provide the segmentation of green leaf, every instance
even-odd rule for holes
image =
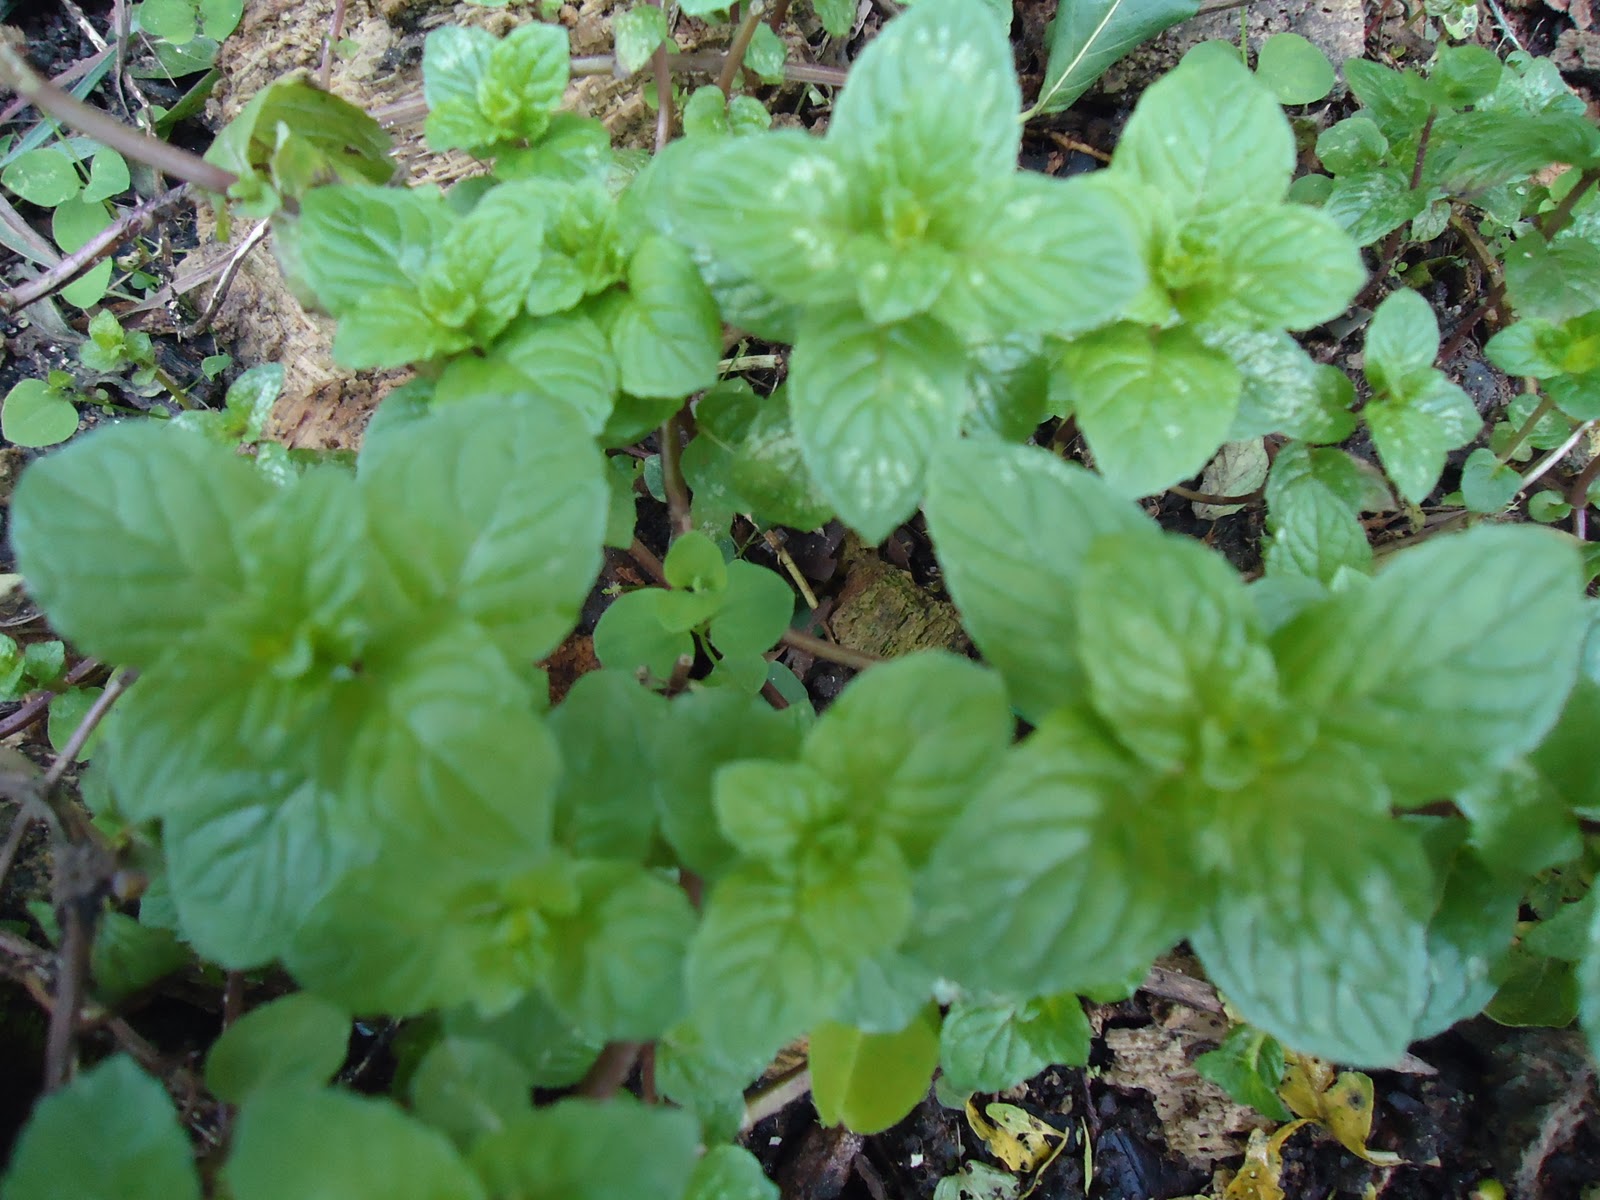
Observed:
[[[1482,1011],[1494,996],[1505,959],[1512,944],[1521,896],[1521,883],[1487,869],[1477,854],[1462,848],[1435,865],[1440,894],[1427,933],[1428,972],[1426,1001],[1416,1017],[1418,1037],[1430,1037]]]
[[[1340,176],[1347,176],[1383,166],[1390,145],[1376,123],[1368,116],[1356,115],[1337,122],[1319,134],[1316,144],[1317,157],[1328,171]]]
[[[53,208],[77,196],[84,186],[72,158],[59,147],[49,146],[26,151],[15,158],[0,172],[0,183],[23,199],[40,207]]]
[[[733,1139],[739,1132],[745,1113],[744,1089],[759,1077],[772,1060],[769,1049],[741,1059],[723,1057],[711,1044],[716,1039],[705,1030],[718,1024],[720,1009],[700,1013],[669,1031],[656,1045],[656,1084],[662,1096],[693,1113],[699,1120],[707,1142]]]
[[[290,1194],[309,1200],[329,1200],[375,1193],[397,1200],[427,1200],[447,1196],[463,1200],[485,1200],[484,1188],[443,1135],[410,1118],[388,1101],[300,1087],[280,1087],[254,1093],[240,1110],[223,1176],[235,1200],[277,1200]]]
[[[1083,177],[1067,180],[1026,172],[1013,176],[1007,198],[996,209],[983,237],[957,254],[952,279],[933,306],[933,315],[957,328],[989,338],[1031,332],[1068,335],[1103,325],[1114,319],[1148,284],[1148,274],[1134,229],[1114,192]]]
[[[487,1017],[471,1007],[453,1009],[442,1015],[446,1035],[474,1042],[493,1044],[503,1058],[513,1061],[531,1086],[562,1089],[580,1082],[603,1048],[600,1044],[587,1041],[578,1030],[558,1014],[541,991],[530,992],[510,1008]]]
[[[1423,81],[1413,73],[1398,71],[1362,58],[1345,59],[1343,68],[1349,88],[1363,106],[1366,115],[1372,119],[1392,145],[1416,136],[1426,121],[1430,106]]]
[[[1342,227],[1359,246],[1370,245],[1422,213],[1427,204],[1426,191],[1410,188],[1409,173],[1397,166],[1360,171],[1338,178],[1322,206],[1322,212]]]
[[[629,75],[636,73],[650,58],[656,49],[666,42],[668,34],[664,10],[656,6],[640,3],[612,17],[612,29],[617,60],[623,72]]]
[[[446,1134],[458,1147],[468,1147],[480,1137],[496,1134],[529,1108],[531,1087],[527,1071],[492,1042],[448,1036],[433,1045],[416,1067],[409,1086],[411,1107],[417,1118]]]
[[[1219,310],[1210,319],[1274,330],[1313,328],[1343,313],[1366,279],[1366,270],[1354,243],[1326,214],[1298,205],[1278,205],[1230,210],[1216,249],[1220,259],[1212,287],[1223,294],[1204,306]],[[1180,310],[1190,307],[1180,299]]]
[[[557,840],[577,855],[642,861],[655,835],[655,801],[651,783],[651,752],[668,717],[664,699],[646,689],[628,672],[609,670],[587,673],[576,682],[546,723],[559,745],[562,771],[555,798]]]
[[[603,613],[594,633],[595,654],[607,669],[625,673],[644,667],[659,680],[669,679],[679,658],[693,657],[695,648],[692,635],[677,622],[670,623],[664,606],[670,594],[654,587],[620,595]]]
[[[879,328],[847,308],[808,312],[789,365],[793,424],[806,462],[824,496],[867,542],[878,543],[914,512],[922,494],[929,460],[940,444],[954,439],[967,401],[965,356],[941,325],[925,317]]]
[[[719,766],[744,758],[785,761],[798,757],[804,730],[799,708],[776,713],[762,700],[719,689],[691,692],[671,703],[666,722],[660,726],[650,761],[656,762],[656,792],[661,809],[662,831],[685,865],[703,877],[714,880],[732,861],[735,853],[718,825],[712,802],[713,778]]]
[[[812,0],[812,6],[827,33],[832,37],[839,38],[847,37],[852,31],[856,14],[856,10],[849,0]]]
[[[758,137],[683,143],[658,156],[641,180],[645,194],[659,196],[648,210],[661,231],[681,242],[700,249],[725,272],[754,283],[781,300],[821,305],[854,295],[850,177],[819,140],[795,130],[780,130]]]
[[[1562,235],[1549,245],[1535,230],[1522,235],[1506,252],[1504,259],[1506,293],[1514,311],[1521,317],[1561,322],[1595,310],[1600,304],[1600,245],[1584,237]]]
[[[677,1197],[683,1195],[696,1166],[698,1134],[695,1120],[687,1113],[662,1106],[647,1107],[625,1096],[602,1102],[571,1098],[518,1116],[501,1131],[481,1139],[472,1149],[471,1163],[491,1195],[531,1200],[564,1200],[581,1195],[586,1200],[638,1200],[642,1197]],[[625,1147],[649,1152],[618,1152]]]
[[[15,383],[0,404],[0,436],[13,445],[28,448],[45,447],[63,442],[78,431],[79,414],[67,395],[39,379],[25,378]]]
[[[1274,635],[1274,649],[1287,699],[1320,716],[1320,739],[1347,747],[1380,770],[1400,804],[1420,804],[1447,794],[1532,748],[1556,720],[1573,679],[1583,619],[1576,559],[1561,537],[1540,529],[1482,526],[1459,536],[1440,538],[1396,555],[1370,586],[1350,589],[1313,607]]]
[[[703,534],[692,531],[679,536],[673,543],[663,563],[663,569],[667,584],[673,588],[721,592],[727,585],[728,568],[721,551],[711,539]]]
[[[930,1003],[904,1030],[886,1034],[871,1034],[831,1021],[820,1024],[811,1032],[808,1054],[818,1115],[826,1125],[843,1125],[859,1135],[885,1131],[909,1114],[926,1093],[939,1060],[939,1011]]]
[[[1078,1065],[1088,1062],[1091,1034],[1090,1025],[1077,996],[1069,993],[1020,1003],[999,1001],[959,1001],[951,1006],[940,1032],[940,1063],[944,1084],[957,1093],[1000,1092],[1025,1081],[1052,1064]]]
[[[1469,512],[1498,513],[1512,503],[1522,487],[1521,477],[1514,467],[1499,462],[1494,452],[1486,447],[1480,447],[1469,455],[1462,469],[1460,488]]]
[[[294,237],[298,248],[297,261],[317,299],[339,318],[359,309],[370,298],[391,289],[414,295],[434,244],[443,239],[451,223],[442,195],[435,188],[403,189],[357,185],[314,189],[303,198]]]
[[[299,992],[276,999],[248,1013],[228,1027],[208,1052],[205,1075],[207,1087],[220,1099],[233,1104],[243,1103],[252,1091],[282,1085],[304,1085],[315,1088],[327,1082],[344,1062],[351,1024],[350,1015],[340,1007],[309,993]]]
[[[650,1041],[660,1036],[682,1013],[684,1006],[683,960],[686,946],[697,922],[690,902],[678,884],[630,863],[585,863],[578,869],[578,909],[572,916],[554,916],[550,923],[551,959],[548,974],[540,981],[560,1012],[592,1040]]]
[[[1278,431],[1310,442],[1339,443],[1355,431],[1356,420],[1349,410],[1355,395],[1349,378],[1339,368],[1315,362],[1289,335],[1281,331],[1243,329],[1238,327],[1209,327],[1199,331],[1206,344],[1226,354],[1240,372],[1242,383],[1240,402],[1228,440],[1239,441]]]
[[[1583,114],[1555,111],[1536,113],[1479,110],[1446,114],[1436,121],[1430,146],[1438,148],[1429,157],[1427,178],[1453,193],[1472,193],[1529,176],[1557,162],[1585,168],[1600,159],[1600,130]]]
[[[1432,308],[1420,294],[1409,289],[1390,294],[1379,306],[1368,328],[1365,341],[1365,373],[1375,389],[1390,394],[1405,395],[1408,385],[1419,373],[1431,371],[1439,346],[1439,327]]]
[[[1116,493],[1132,497],[1150,494],[1199,473],[1226,438],[1238,409],[1242,380],[1230,360],[1183,326],[1157,331],[1124,322],[1071,342],[1063,349],[1054,380],[1087,439],[1099,470]]]
[[[1335,87],[1336,77],[1325,53],[1299,33],[1275,33],[1263,42],[1258,54],[1256,75],[1270,90],[1279,103],[1286,105],[1305,105],[1323,99]]]
[[[1473,440],[1483,423],[1468,394],[1436,372],[1428,372],[1415,391],[1404,397],[1389,397],[1372,401],[1362,410],[1385,468],[1402,496],[1413,503],[1421,504],[1435,487],[1442,472],[1447,452]]]
[[[193,956],[169,928],[158,928],[112,910],[102,915],[95,937],[91,966],[96,996],[108,1005],[115,1005],[190,964]]]
[[[192,1163],[189,1142],[163,1085],[141,1071],[127,1055],[118,1055],[79,1075],[64,1088],[41,1099],[14,1147],[5,1180],[7,1200],[54,1200],[61,1196],[116,1198],[120,1200],[200,1200],[200,1185]],[[98,1131],[93,1145],[86,1145],[83,1134],[88,1128]]]
[[[1233,857],[1228,880],[1189,935],[1210,977],[1246,1020],[1300,1052],[1358,1066],[1385,1066],[1399,1059],[1415,1035],[1414,1019],[1425,997],[1425,926],[1432,907],[1430,871],[1419,845],[1391,820],[1338,806],[1295,809],[1263,795],[1259,811],[1230,816]]]
[[[550,653],[576,622],[578,611],[598,571],[608,503],[603,459],[578,416],[570,410],[517,398],[487,397],[450,406],[393,432],[363,458],[360,486],[369,511],[369,537],[374,553],[391,566],[413,613],[455,612],[477,623],[513,661],[530,662]],[[420,532],[413,515],[424,508],[429,514],[426,530]]]
[[[65,253],[70,254],[80,249],[112,222],[113,218],[104,203],[86,201],[80,196],[57,205],[51,215],[52,234],[58,247]],[[88,308],[101,300],[109,286],[114,262],[107,256],[78,279],[62,288],[60,294],[68,303],[80,308]]]
[[[1280,450],[1273,464],[1267,486],[1269,544],[1266,553],[1269,576],[1286,572],[1330,584],[1342,568],[1369,572],[1372,556],[1360,515],[1369,506],[1374,484],[1356,461],[1343,451],[1291,443]]]
[[[1504,978],[1484,1013],[1494,1021],[1511,1027],[1564,1027],[1588,1007],[1581,972],[1569,962],[1533,953],[1517,945],[1508,955]]]
[[[1172,942],[1204,892],[1192,868],[1192,851],[1148,777],[1097,723],[1061,710],[1010,753],[982,792],[949,829],[918,878],[919,922],[910,951],[945,976],[974,987],[1031,995],[1092,991],[1143,969]]]
[[[196,36],[198,13],[194,0],[143,0],[136,12],[140,27],[143,31],[176,45],[187,43]]]
[[[730,511],[749,511],[757,520],[803,530],[817,528],[832,516],[832,510],[821,496],[803,460],[790,417],[786,387],[763,399],[741,382],[724,383],[706,393],[695,406],[697,436],[684,451],[682,465],[698,506],[710,503]]]
[[[1218,55],[1185,61],[1145,91],[1117,146],[1113,170],[1131,172],[1138,181],[1166,193],[1177,215],[1223,212],[1239,204],[1269,205],[1286,194],[1296,158],[1289,124],[1270,94],[1240,62]]]
[[[272,493],[272,487],[244,461],[198,436],[164,430],[153,424],[131,423],[96,432],[65,451],[33,464],[20,481],[13,501],[11,537],[30,590],[51,615],[53,625],[91,654],[135,665],[148,665],[218,608],[248,590],[237,531]],[[107,588],[114,588],[126,609],[141,614],[135,623],[99,601]]]
[[[1086,3],[1072,3],[1059,10],[1048,31],[1049,53],[1041,96],[1030,114],[1048,114],[1068,108],[1110,67],[1137,46],[1175,24],[1196,15],[1199,0],[1092,0]]]
[[[1151,528],[1136,507],[1116,497],[1100,479],[1037,449],[969,440],[946,447],[933,472],[927,507],[929,525],[947,585],[975,642],[1004,679],[1013,704],[1032,721],[1081,694],[1083,680],[1073,612],[1082,560],[1093,541],[1102,534]]]
[[[1234,1025],[1218,1048],[1198,1056],[1194,1061],[1195,1070],[1203,1077],[1224,1090],[1236,1102],[1252,1106],[1273,1121],[1288,1122],[1292,1115],[1276,1093],[1285,1071],[1285,1054],[1282,1046],[1276,1039],[1247,1025]]]
[[[633,395],[644,397],[681,397],[714,384],[721,355],[721,324],[716,305],[700,278],[687,251],[662,237],[647,238],[628,265],[628,298],[612,313],[607,335],[619,366],[621,387]]]
[[[744,65],[766,83],[774,84],[783,83],[785,61],[787,56],[787,48],[775,30],[769,25],[762,23],[757,25],[747,48]]]
[[[951,821],[960,814],[991,775],[1011,737],[1013,725],[999,677],[943,652],[922,652],[881,665],[855,679],[813,729],[806,740],[805,761],[855,797],[854,805],[870,810],[875,827],[888,832],[912,866],[922,862]]]
[[[735,562],[729,565],[729,578],[720,609],[710,622],[709,632],[712,643],[724,656],[761,656],[772,648],[788,627],[795,608],[795,596],[789,584],[775,572],[746,562]],[[765,666],[760,679],[765,680]]]
[[[129,189],[131,185],[130,173],[126,162],[118,152],[108,147],[103,147],[96,151],[91,161],[90,179],[83,192],[85,201],[97,201],[110,199]]]
[[[544,402],[565,404],[578,411],[589,431],[598,434],[605,426],[615,404],[620,382],[618,365],[605,334],[587,314],[574,311],[516,323],[494,344],[489,361],[506,363],[522,374],[525,381],[521,386]],[[448,367],[441,389],[450,373]]]
[[[1158,771],[1197,768],[1202,779],[1224,781],[1241,769],[1251,769],[1252,748],[1240,733],[1269,723],[1277,697],[1275,670],[1244,587],[1228,562],[1191,539],[1132,537],[1103,538],[1088,551],[1076,610],[1089,699],[1126,745]],[[1154,706],[1164,711],[1160,723],[1143,719]]]
[[[481,30],[449,26],[431,32],[424,47],[424,93],[430,109],[426,130],[429,146],[437,151],[457,147],[476,152],[492,150],[500,142],[537,138],[548,127],[551,113],[559,107],[568,79],[568,39],[562,27],[534,22],[517,27],[501,40]]]
[[[957,0],[927,0],[889,23],[852,65],[850,79],[836,103],[826,142],[857,189],[877,197],[881,206],[897,200],[926,221],[958,213],[963,220],[970,200],[995,193],[997,182],[1014,174],[1021,143],[1020,96],[1007,31],[991,12]],[[963,98],[959,107],[943,103],[940,91]],[[931,79],[940,79],[940,90],[927,87]]]
[[[758,1160],[742,1146],[718,1145],[710,1147],[695,1167],[684,1200],[778,1200],[779,1193],[776,1185],[767,1178]]]

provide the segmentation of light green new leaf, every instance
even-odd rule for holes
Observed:
[[[937,1006],[926,1005],[905,1029],[887,1034],[871,1034],[828,1020],[811,1032],[808,1054],[817,1113],[826,1125],[842,1125],[859,1135],[882,1132],[906,1117],[926,1093],[939,1060],[940,1016]]]
[[[273,487],[246,462],[204,438],[151,423],[131,423],[97,431],[62,452],[39,461],[23,473],[12,502],[10,534],[20,568],[34,597],[50,615],[53,626],[87,652],[130,665],[147,666],[216,610],[249,590],[238,530],[273,495]],[[109,588],[120,598],[116,607],[103,603]]]
[[[362,460],[359,484],[368,506],[371,543],[376,553],[390,564],[410,606],[417,614],[455,612],[479,624],[514,662],[531,662],[550,652],[576,621],[578,610],[599,569],[608,498],[603,461],[581,419],[572,410],[519,398],[486,397],[448,407],[391,433]],[[426,529],[420,531],[413,515],[421,507],[430,514]]]
[[[0,183],[27,202],[46,208],[53,208],[77,196],[83,188],[83,182],[71,157],[59,146],[45,146],[23,152],[7,164],[0,176]]]
[[[1243,203],[1270,204],[1285,196],[1295,164],[1294,139],[1287,120],[1270,94],[1239,61],[1219,55],[1186,61],[1151,86],[1141,98],[1117,146],[1113,170],[1130,172],[1140,181],[1167,194],[1176,213],[1217,213]]]
[[[1239,406],[1242,381],[1231,361],[1184,326],[1155,330],[1125,322],[1072,341],[1063,349],[1053,382],[1077,419],[1093,453],[1097,468],[1116,492],[1131,497],[1151,494],[1199,473],[1226,438]]]
[[[1326,170],[1340,176],[1347,176],[1382,166],[1389,148],[1387,140],[1371,117],[1356,115],[1337,122],[1319,134],[1316,144],[1316,155]]]
[[[1583,616],[1577,559],[1572,546],[1552,532],[1526,527],[1482,526],[1462,535],[1436,539],[1396,555],[1370,586],[1350,589],[1315,606],[1275,634],[1274,647],[1287,699],[1320,716],[1320,738],[1346,746],[1380,770],[1400,804],[1422,804],[1446,795],[1532,748],[1555,721],[1575,676]]]
[[[490,361],[503,361],[525,377],[527,390],[544,400],[567,404],[579,412],[588,431],[598,435],[611,415],[620,384],[618,364],[604,333],[588,315],[575,311],[514,323],[492,348]]]
[[[57,1200],[65,1195],[88,1200],[200,1200],[200,1184],[192,1163],[189,1143],[165,1089],[125,1055],[117,1055],[76,1078],[65,1087],[41,1099],[16,1143],[4,1181],[7,1200]],[[84,1138],[85,1129],[96,1131],[93,1139]]]
[[[1142,970],[1175,939],[1185,914],[1206,903],[1184,833],[1175,827],[1175,812],[1152,792],[1152,780],[1096,721],[1062,710],[1008,755],[989,786],[952,826],[918,877],[919,923],[909,952],[946,976],[972,987],[1029,995],[1092,991]]]
[[[1189,538],[1104,537],[1089,549],[1076,608],[1090,701],[1123,743],[1158,770],[1198,769],[1205,778],[1253,770],[1251,741],[1277,701],[1276,673],[1243,584],[1227,561]],[[1163,713],[1160,722],[1147,719],[1157,709]]]
[[[471,1164],[492,1196],[534,1200],[641,1200],[645,1197],[678,1197],[684,1195],[695,1166],[699,1138],[696,1122],[690,1114],[664,1106],[645,1106],[625,1095],[603,1102],[571,1098],[521,1115],[501,1132],[482,1139],[471,1149]]]
[[[646,238],[628,265],[626,301],[613,310],[607,333],[618,367],[622,390],[645,398],[682,397],[715,383],[722,346],[720,316],[687,251],[663,237]]]
[[[1131,50],[1175,24],[1194,16],[1199,7],[1198,0],[1068,0],[1059,6],[1048,33],[1049,53],[1041,96],[1029,115],[1048,114],[1066,109],[1113,65]]]
[[[245,1100],[249,1093],[260,1088],[288,1084],[302,1084],[314,1089],[326,1083],[344,1062],[350,1036],[351,1016],[340,1007],[310,993],[301,992],[283,996],[249,1012],[229,1026],[208,1052],[205,1071],[206,1085],[217,1098],[237,1105]]]
[[[848,82],[836,104],[826,139],[853,186],[882,205],[893,199],[922,214],[922,223],[967,221],[970,198],[992,194],[1015,170],[1021,141],[1020,96],[1007,32],[991,11],[959,0],[926,0],[890,22],[853,64]],[[944,102],[947,96],[961,96],[959,106]]]
[[[1012,702],[1024,716],[1036,721],[1060,704],[1078,698],[1083,685],[1073,610],[1083,559],[1091,542],[1105,533],[1153,529],[1136,507],[1116,497],[1100,479],[1039,449],[968,439],[945,448],[932,474],[927,507],[928,522],[945,579],[966,626],[986,658],[1003,676]]]
[[[672,620],[667,605],[673,594],[657,588],[645,588],[617,597],[603,613],[594,633],[594,650],[601,663],[610,670],[628,674],[643,667],[659,680],[669,680],[678,661],[685,656],[692,658],[695,651],[694,639],[689,630],[701,620],[698,616],[688,621]]]
[[[1023,1003],[999,1001],[959,1001],[951,1006],[940,1032],[940,1062],[944,1085],[956,1093],[999,1092],[1031,1078],[1051,1064],[1079,1065],[1088,1061],[1091,1033],[1089,1022],[1076,995],[1067,994],[1040,998]]]
[[[1417,292],[1407,289],[1390,294],[1376,310],[1366,333],[1364,371],[1376,390],[1393,395],[1405,395],[1408,384],[1417,376],[1432,369],[1439,346],[1439,326],[1431,305]]]
[[[1386,1066],[1399,1059],[1415,1035],[1415,1019],[1426,995],[1425,927],[1432,908],[1431,876],[1427,860],[1415,838],[1389,818],[1330,806],[1309,808],[1268,792],[1262,796],[1263,811],[1230,815],[1231,867],[1189,938],[1211,978],[1245,1019],[1297,1051],[1356,1066]]]
[[[880,329],[847,308],[808,312],[790,362],[790,394],[793,424],[807,465],[821,490],[843,519],[872,544],[881,541],[916,510],[930,458],[941,444],[955,439],[967,401],[965,354],[942,326],[924,317]]]
[[[388,1101],[342,1093],[284,1086],[252,1094],[239,1113],[223,1178],[235,1200],[280,1200],[291,1195],[307,1200],[348,1200],[351,1196],[380,1195],[396,1200],[485,1200],[483,1186],[443,1135],[413,1119]]]
[[[721,606],[709,625],[709,637],[719,653],[725,656],[760,656],[773,648],[789,625],[797,601],[790,586],[778,573],[740,560],[728,565],[728,584],[722,595]]]

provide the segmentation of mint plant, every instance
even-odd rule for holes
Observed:
[[[751,1117],[745,1091],[786,1043],[805,1036],[818,1113],[864,1132],[893,1125],[929,1091],[956,1105],[1089,1055],[1092,1003],[1128,996],[1158,954],[1185,938],[1244,1022],[1204,1069],[1270,1113],[1290,1053],[1378,1066],[1472,1013],[1527,1018],[1533,980],[1556,974],[1592,1035],[1600,1026],[1600,944],[1589,894],[1600,673],[1591,563],[1563,532],[1483,522],[1375,556],[1363,515],[1428,501],[1482,422],[1440,365],[1441,331],[1425,299],[1401,287],[1377,304],[1365,334],[1364,391],[1293,338],[1344,314],[1368,277],[1356,243],[1454,218],[1526,261],[1505,277],[1513,315],[1489,354],[1542,386],[1461,469],[1470,508],[1491,512],[1524,445],[1558,448],[1589,415],[1594,143],[1537,68],[1447,51],[1427,75],[1346,67],[1364,109],[1318,152],[1340,180],[1301,187],[1284,112],[1309,67],[1281,42],[1252,74],[1229,48],[1201,48],[1141,98],[1107,171],[1067,182],[1017,170],[1021,99],[1003,26],[985,6],[921,0],[862,52],[823,138],[777,128],[752,98],[691,92],[682,140],[647,161],[611,146],[600,123],[557,111],[570,68],[560,28],[433,32],[424,55],[430,143],[491,159],[489,171],[445,191],[395,185],[387,135],[367,116],[298,79],[264,90],[212,148],[238,211],[269,217],[291,282],[337,322],[335,354],[346,366],[417,368],[378,410],[355,462],[305,460],[262,440],[281,372],[258,366],[235,382],[224,410],[98,430],[28,468],[13,497],[10,531],[29,590],[79,651],[141,674],[101,727],[84,786],[97,821],[152,878],[136,921],[99,890],[63,914],[95,937],[97,997],[124,996],[191,955],[235,973],[282,967],[301,989],[243,1016],[208,1051],[204,1086],[237,1111],[219,1179],[240,1200],[338,1189],[348,1195],[774,1197],[753,1155],[727,1143]],[[983,660],[926,650],[865,669],[826,710],[766,700],[797,604],[786,578],[740,557],[751,527],[816,528],[836,515],[870,543],[922,509],[942,578]],[[40,1105],[7,1182],[19,1199],[53,1194],[70,1132],[89,1120],[117,1132],[101,1157],[60,1174],[88,1193],[200,1195],[166,1092],[115,1056]],[[1164,531],[1135,500],[1196,476],[1223,443],[1271,436],[1264,575],[1250,583],[1205,544]],[[655,585],[613,596],[593,632],[600,665],[554,696],[542,665],[573,633],[609,546],[631,546],[638,460],[655,457],[672,533]],[[407,1065],[387,1098],[333,1086],[353,1014],[407,1022]],[[1062,17],[1043,112],[1113,48],[1114,5],[1088,37]],[[1408,216],[1352,236],[1348,180],[1399,172]],[[624,23],[619,56],[639,64],[664,32],[648,14]],[[103,321],[90,353],[124,367],[140,348]],[[1098,475],[1026,440],[1066,445],[1077,430]],[[1529,174],[1570,153],[1571,183],[1533,184]],[[619,1094],[642,1045],[647,1104]],[[1365,421],[1382,467],[1341,446]]]

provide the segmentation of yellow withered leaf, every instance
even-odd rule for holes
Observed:
[[[1041,1167],[1058,1153],[1066,1138],[1065,1133],[1015,1106],[994,1101],[985,1106],[984,1115],[979,1113],[973,1100],[969,1098],[966,1104],[967,1119],[973,1131],[993,1154],[1015,1172],[1030,1173]]]
[[[1395,1166],[1405,1161],[1394,1152],[1370,1150],[1366,1144],[1371,1132],[1375,1103],[1374,1086],[1369,1076],[1360,1072],[1336,1073],[1325,1061],[1308,1057],[1291,1057],[1279,1093],[1289,1108],[1300,1117],[1314,1120],[1325,1126],[1344,1147],[1364,1160],[1378,1166]]]

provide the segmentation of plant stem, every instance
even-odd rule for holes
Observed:
[[[1496,457],[1501,466],[1507,464],[1524,442],[1534,431],[1542,420],[1555,409],[1554,402],[1547,396],[1543,396],[1523,424],[1516,432],[1511,440]]]
[[[775,0],[768,19],[768,23],[777,32],[787,18],[790,7],[790,0]]]
[[[0,311],[10,313],[46,297],[77,280],[111,253],[123,241],[142,234],[170,209],[190,200],[193,193],[191,185],[184,184],[125,213],[120,219],[98,233],[80,248],[41,274],[11,290],[0,292]]]
[[[668,586],[662,562],[636,536],[627,552],[660,586]]]
[[[745,1111],[740,1123],[740,1133],[745,1132],[761,1121],[777,1113],[811,1091],[811,1079],[808,1065],[800,1065],[752,1089],[746,1094]]]
[[[129,158],[184,181],[214,192],[226,192],[237,177],[196,155],[154,137],[150,137],[83,102],[39,74],[30,65],[10,39],[9,28],[0,39],[0,82],[47,114]]]
[[[726,98],[731,98],[733,86],[766,7],[764,0],[747,0],[744,13],[717,79],[717,85]]]
[[[1581,513],[1588,505],[1588,494],[1597,477],[1600,477],[1600,454],[1596,454],[1574,480],[1567,493],[1566,500],[1574,510]]]
[[[30,697],[16,710],[0,722],[0,742],[28,728],[44,716],[57,692],[47,690]],[[85,658],[67,672],[62,681],[66,686],[63,690],[82,683],[104,668],[102,663],[92,658]]]
[[[595,1099],[605,1099],[617,1093],[624,1085],[643,1048],[641,1043],[631,1042],[612,1042],[607,1044],[576,1089],[578,1095]]]
[[[780,640],[784,645],[822,659],[850,667],[857,670],[863,670],[881,664],[887,660],[879,656],[845,647],[795,630],[784,630]]]
[[[1597,420],[1590,420],[1580,424],[1563,443],[1551,451],[1522,477],[1519,491],[1528,488],[1558,463],[1597,424]]]
[[[1566,227],[1577,204],[1582,197],[1600,178],[1600,167],[1592,167],[1583,171],[1575,185],[1563,198],[1554,209],[1543,215],[1538,224],[1539,233],[1548,241]]]
[[[41,781],[41,787],[47,792],[54,788],[72,764],[111,707],[139,676],[135,669],[125,669],[112,679],[94,701],[59,753]]]
[[[1167,490],[1183,499],[1196,503],[1217,506],[1241,506],[1259,503],[1264,496],[1264,489],[1259,489],[1248,494],[1231,496],[1219,495],[1193,490],[1181,485],[1171,485]]]
[[[692,530],[692,521],[689,492],[681,469],[680,414],[671,418],[660,427],[659,434],[664,489],[667,497],[670,524],[674,538]]]

